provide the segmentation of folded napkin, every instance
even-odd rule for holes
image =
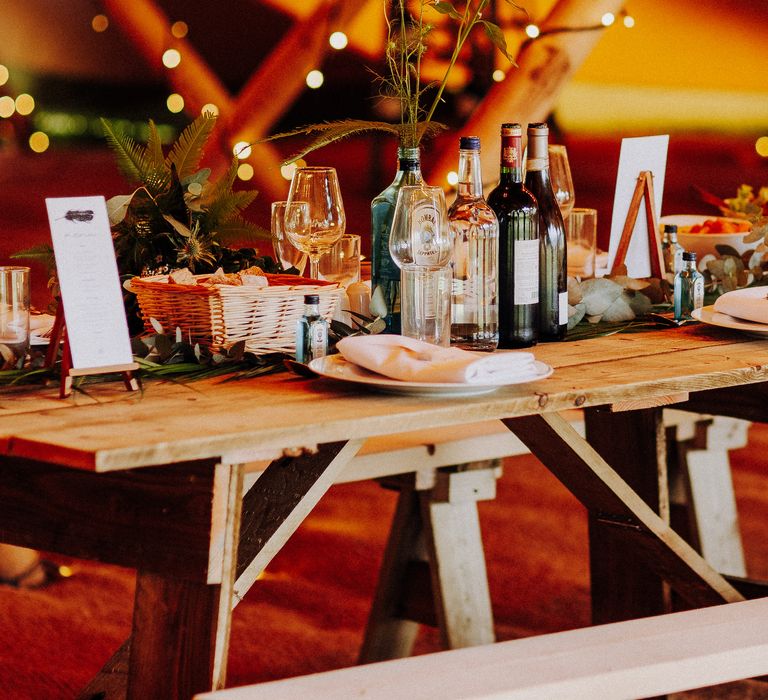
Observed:
[[[755,288],[740,289],[725,293],[716,300],[714,306],[715,311],[727,314],[734,317],[768,325],[768,288],[764,287],[753,287]]]
[[[344,338],[337,343],[338,350],[347,361],[388,377],[404,381],[435,383],[461,383],[485,385],[500,385],[533,379],[538,375],[534,356],[527,352],[499,352],[491,354],[469,352],[461,349],[440,347],[421,341],[398,335],[364,335]]]
[[[53,326],[55,318],[51,315],[47,314],[34,314],[30,316],[30,331],[45,331],[49,329]]]

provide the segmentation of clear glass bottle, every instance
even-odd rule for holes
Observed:
[[[499,227],[496,216],[483,197],[479,136],[460,137],[457,196],[447,213],[453,240],[451,311],[451,344],[467,350],[492,352],[498,346],[498,261]]]
[[[540,253],[539,320],[539,341],[554,341],[564,339],[567,331],[568,311],[566,239],[564,222],[552,188],[549,173],[548,140],[548,126],[544,123],[528,124],[528,150],[525,185],[537,200],[539,215]]]
[[[538,216],[538,206],[534,196],[523,186],[522,128],[520,124],[503,124],[501,128],[501,160],[499,185],[489,194],[488,203],[495,213],[499,222],[499,348],[519,348],[533,346],[538,340],[539,267],[540,246]]]
[[[704,280],[702,274],[696,269],[696,252],[682,252],[682,269],[675,275],[674,290],[674,319],[679,320],[691,319],[693,311],[702,307],[704,299]]]
[[[371,311],[377,313],[385,310],[383,317],[387,325],[385,333],[401,333],[400,311],[400,270],[392,259],[389,250],[389,240],[394,210],[400,188],[405,185],[416,185],[422,182],[419,149],[402,147],[398,147],[398,170],[392,183],[382,192],[371,201]]]
[[[665,265],[666,272],[675,275],[682,267],[682,255],[684,251],[683,247],[678,243],[677,234],[677,226],[673,224],[665,224],[663,228],[662,241],[662,253]]]
[[[315,294],[304,295],[304,316],[297,321],[296,344],[296,361],[307,365],[312,360],[327,355],[328,333],[328,322],[320,315],[319,306],[319,295]]]

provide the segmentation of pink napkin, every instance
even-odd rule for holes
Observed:
[[[727,314],[734,317],[768,325],[768,287],[754,287],[752,288],[740,289],[725,293],[716,299],[714,306],[715,311]]]
[[[536,368],[534,355],[527,352],[497,351],[493,353],[475,353],[455,348],[440,347],[421,341],[398,335],[363,335],[344,338],[337,343],[338,350],[347,361],[388,377],[404,381],[435,383],[460,383],[490,385],[502,385],[535,378],[541,374]]]

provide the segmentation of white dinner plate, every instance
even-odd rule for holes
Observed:
[[[388,378],[346,361],[341,355],[336,354],[312,360],[308,365],[311,370],[324,377],[366,386],[377,391],[388,393],[428,396],[472,396],[490,393],[506,385],[525,383],[539,380],[550,376],[554,371],[552,367],[542,362],[535,361],[537,376],[520,379],[503,385],[499,384],[488,385],[482,384],[407,382]]]
[[[692,317],[706,324],[741,331],[753,336],[764,338],[768,336],[768,324],[763,324],[755,322],[736,318],[729,315],[714,310],[714,306],[711,305],[696,309],[691,313]]]

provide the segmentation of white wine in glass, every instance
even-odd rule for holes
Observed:
[[[298,270],[299,275],[303,275],[307,260],[307,254],[294,246],[287,237],[285,222],[287,218],[293,228],[309,225],[309,205],[305,202],[294,202],[288,210],[286,201],[276,201],[271,204],[271,233],[274,252],[283,270],[294,268]]]
[[[319,260],[344,233],[346,220],[337,174],[334,168],[326,167],[306,167],[297,169],[293,176],[287,201],[288,208],[294,202],[307,202],[309,209],[309,226],[295,226],[287,216],[285,220],[285,230],[289,240],[296,248],[307,253],[310,263],[310,277],[317,280],[319,276]]]

